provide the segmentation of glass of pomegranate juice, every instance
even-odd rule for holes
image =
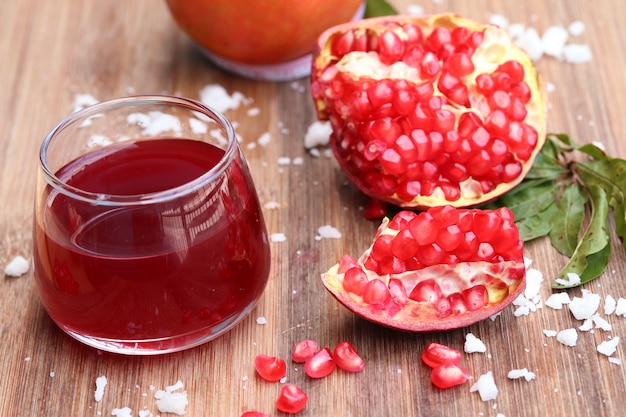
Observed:
[[[138,96],[116,99],[91,106],[64,119],[46,137],[41,148],[34,218],[34,270],[40,298],[50,317],[66,332],[83,343],[105,351],[134,355],[160,354],[190,348],[218,337],[241,321],[255,305],[267,283],[270,264],[269,241],[258,198],[247,164],[230,123],[219,113],[196,101],[168,96]]]

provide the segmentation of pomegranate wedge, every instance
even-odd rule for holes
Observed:
[[[507,207],[495,210],[459,209],[449,205],[432,208],[418,214],[408,211],[401,211],[392,220],[384,219],[370,247],[357,259],[348,255],[322,275],[324,286],[347,308],[363,318],[389,327],[414,332],[437,331],[464,327],[487,318],[500,311],[512,302],[525,289],[525,268],[523,256],[523,244],[513,220],[513,213]]]
[[[333,130],[330,141],[335,156],[350,180],[368,196],[403,207],[425,208],[448,204],[458,207],[474,206],[498,197],[522,181],[545,140],[545,94],[541,80],[527,54],[513,44],[506,31],[492,25],[482,25],[452,14],[427,17],[391,16],[363,20],[333,27],[321,35],[312,65],[311,91],[320,120],[329,120]]]

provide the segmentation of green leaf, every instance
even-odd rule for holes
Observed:
[[[526,183],[526,186],[514,194],[507,194],[501,199],[501,203],[507,207],[513,212],[516,222],[536,215],[544,210],[549,206],[553,204],[559,193],[559,185],[552,181],[546,181],[538,180],[530,186]]]
[[[544,152],[538,154],[531,169],[526,176],[527,179],[556,179],[568,174],[567,168],[560,164],[556,157],[552,157],[549,153],[542,153]]]
[[[606,252],[608,250],[610,254],[610,239],[607,220],[609,209],[608,198],[607,194],[603,188],[596,185],[588,185],[587,183],[586,188],[589,194],[592,208],[590,222],[569,261],[561,271],[559,275],[561,279],[566,280],[569,273],[577,274],[581,278],[580,282],[570,285],[559,283],[555,280],[552,284],[553,288],[568,288],[583,284],[597,277],[606,269],[606,265],[598,262],[608,258]],[[609,249],[605,248],[609,245]]]
[[[369,18],[382,16],[395,15],[399,12],[390,4],[385,0],[367,0],[365,12],[364,17]]]
[[[619,159],[606,159],[608,160],[594,161],[586,163],[580,163],[576,166],[578,175],[580,176],[584,183],[592,184],[603,188],[609,196],[609,203],[612,208],[615,225],[616,234],[620,237],[624,249],[626,249],[626,161]]]
[[[566,188],[561,197],[557,202],[555,207],[559,214],[554,217],[552,227],[550,231],[550,237],[553,247],[562,254],[568,256],[572,256],[578,244],[578,240],[585,214],[585,206],[587,202],[587,196],[583,193],[578,184],[573,183]]]
[[[524,241],[528,241],[548,235],[552,229],[555,215],[557,211],[556,205],[552,204],[536,215],[517,221],[516,222],[520,235],[520,239]]]

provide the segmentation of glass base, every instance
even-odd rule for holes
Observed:
[[[217,325],[210,326],[196,331],[176,336],[152,339],[124,340],[120,340],[96,337],[79,333],[73,329],[69,328],[58,323],[57,324],[63,331],[73,338],[86,345],[102,351],[131,356],[143,356],[158,355],[176,352],[189,349],[211,341],[229,331],[248,315],[254,306],[250,307],[238,315],[231,318]]]

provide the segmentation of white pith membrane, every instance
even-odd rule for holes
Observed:
[[[418,283],[428,280],[434,280],[442,289],[442,298],[482,284],[487,290],[489,300],[487,304],[478,310],[438,317],[434,306],[426,302],[419,302],[409,298],[406,304],[399,309],[388,309],[370,305],[359,295],[345,290],[343,286],[344,273],[338,273],[340,263],[335,265],[322,275],[322,280],[327,288],[340,302],[359,315],[389,327],[418,332],[422,331],[445,330],[468,325],[486,319],[509,305],[525,289],[525,266],[523,261],[510,260],[493,263],[486,261],[478,261],[460,262],[452,266],[447,264],[432,265],[418,270],[409,270],[403,273],[380,275],[374,271],[367,269],[364,265],[373,247],[373,243],[357,260],[358,267],[367,275],[369,281],[379,278],[388,288],[390,279],[401,280],[408,296]],[[376,237],[383,235],[396,235],[400,231],[387,227],[389,219],[385,218],[378,229]],[[507,285],[507,289],[500,290],[490,285],[486,278],[491,274]],[[471,317],[471,321],[462,320],[465,317]]]
[[[480,26],[472,22],[447,15],[443,15],[426,21],[415,19],[396,20],[397,23],[416,23],[422,28],[423,36],[426,40],[435,27],[442,26],[452,29],[458,26],[464,26],[473,31],[483,31],[484,37],[482,42],[470,56],[476,68],[473,73],[460,79],[468,86],[470,107],[445,103],[441,109],[449,110],[456,115],[455,130],[458,129],[459,115],[469,112],[477,114],[483,123],[491,111],[485,96],[476,91],[476,77],[481,74],[490,74],[506,61],[515,60],[524,66],[524,81],[530,88],[532,93],[530,101],[526,104],[527,114],[523,122],[533,127],[538,134],[538,142],[528,161],[521,161],[522,172],[515,180],[498,184],[491,191],[484,193],[479,182],[471,177],[459,184],[460,198],[455,201],[447,201],[441,187],[436,187],[431,195],[418,194],[412,202],[405,202],[395,193],[392,197],[400,206],[412,207],[417,200],[420,207],[430,207],[439,205],[444,201],[457,207],[473,206],[491,200],[521,182],[529,170],[545,139],[545,104],[543,99],[544,85],[528,55],[512,43],[507,31],[493,25]],[[354,80],[365,81],[395,80],[403,79],[417,85],[428,80],[420,78],[419,70],[408,65],[401,61],[388,65],[380,61],[378,53],[354,51],[348,53],[332,66],[341,73],[349,74]],[[392,30],[403,40],[407,40],[407,34],[399,27],[390,28],[377,26],[374,30]],[[327,50],[326,57],[319,56],[318,66],[328,68],[332,58]],[[438,80],[442,72],[432,82],[434,94],[445,97],[438,89]],[[317,100],[317,106],[321,113],[326,112],[326,104],[321,100]],[[373,28],[354,29],[355,35]],[[332,38],[328,38],[325,43],[329,51]],[[337,32],[334,36],[340,36],[344,32]],[[454,19],[453,23],[445,19]]]

